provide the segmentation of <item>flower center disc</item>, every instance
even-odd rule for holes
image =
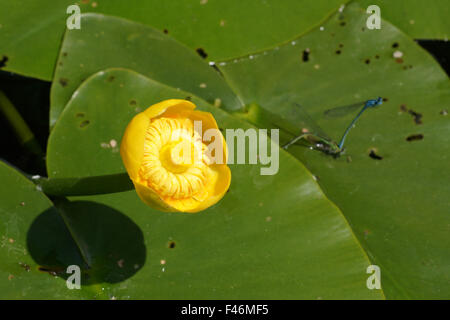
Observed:
[[[167,145],[162,148],[160,155],[160,159],[163,166],[169,171],[175,173],[181,173],[185,172],[188,168],[194,164],[194,159],[196,154],[194,146],[188,141],[181,140],[183,141],[174,142]]]

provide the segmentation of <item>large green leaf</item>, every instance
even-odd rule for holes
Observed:
[[[51,93],[51,125],[53,125],[74,92],[84,79],[96,72],[109,67],[126,67],[138,71],[155,79],[201,96],[212,103],[219,97],[223,105],[230,109],[239,108],[240,104],[236,97],[217,72],[192,51],[155,29],[119,18],[94,14],[84,14],[82,20],[83,32],[76,32],[68,31],[62,46],[59,61],[55,73]]]
[[[101,274],[94,277],[108,297],[125,298],[260,298],[288,299],[311,298],[347,298],[374,299],[383,297],[381,290],[370,290],[366,287],[368,259],[356,240],[340,211],[325,197],[309,172],[295,158],[280,150],[280,168],[276,175],[260,176],[260,165],[232,165],[232,183],[229,192],[217,205],[197,214],[162,213],[145,206],[133,191],[103,195],[72,198],[79,213],[83,212],[86,201],[110,208],[126,215],[138,225],[144,235],[146,250],[146,264],[133,277],[124,279],[118,284],[101,282]],[[169,98],[184,98],[189,95],[199,108],[213,113],[221,128],[249,128],[250,126],[190,94],[169,87],[127,69],[111,69],[97,73],[83,83],[65,109],[51,134],[48,147],[48,169],[50,177],[57,178],[113,174],[124,170],[117,148],[126,125],[135,114],[153,103]],[[79,243],[86,243],[80,250],[95,260],[100,251],[95,249],[93,237],[102,243],[106,240],[96,236],[96,228],[104,228],[99,221],[95,226],[79,223],[70,226]],[[130,264],[129,258],[116,257],[125,266]]]
[[[408,37],[384,20],[382,30],[366,30],[365,25],[367,16],[364,9],[352,4],[341,13],[331,17],[323,26],[288,44],[269,50],[219,64],[226,79],[245,103],[257,102],[265,109],[282,116],[287,107],[299,103],[337,140],[352,119],[352,115],[342,118],[326,119],[321,117],[325,109],[380,96],[386,98],[384,104],[375,110],[369,110],[349,134],[345,156],[335,159],[318,151],[296,145],[289,150],[317,176],[325,192],[342,210],[372,261],[381,267],[382,281],[388,298],[448,298],[450,294],[449,278],[450,270],[448,197],[449,191],[449,122],[444,111],[450,103],[449,81],[445,73],[434,60]],[[297,123],[299,133],[302,127]]]
[[[110,14],[150,25],[169,34],[193,49],[201,49],[208,54],[208,59],[224,59],[240,55],[285,41],[308,30],[322,20],[341,4],[341,0],[316,1],[302,0],[249,0],[245,1],[237,0],[183,0],[171,1],[149,0],[145,1],[135,0],[114,0],[102,1],[77,1],[82,13],[90,12]],[[0,0],[0,56],[5,55],[9,58],[5,69],[19,73],[47,80],[52,78],[60,44],[66,25],[66,20],[69,16],[65,10],[75,2],[70,0],[44,0],[40,1],[30,0]],[[86,33],[85,26],[82,22],[80,30],[73,30],[73,33]],[[153,58],[146,54],[145,59]],[[115,45],[111,51],[117,50]]]

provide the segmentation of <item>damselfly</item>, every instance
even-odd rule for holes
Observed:
[[[325,111],[324,114],[327,117],[333,117],[340,116],[363,106],[359,112],[346,129],[339,143],[335,142],[328,137],[323,132],[312,120],[308,121],[310,128],[306,128],[302,129],[302,133],[291,140],[282,148],[287,149],[301,139],[304,139],[312,143],[314,148],[331,155],[338,156],[343,152],[345,140],[350,130],[365,110],[382,104],[383,98],[379,97],[375,99],[372,99],[359,103],[341,107],[333,108]],[[300,112],[301,107],[298,105]]]

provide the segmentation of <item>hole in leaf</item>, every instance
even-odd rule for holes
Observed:
[[[68,82],[68,79],[64,78],[60,78],[59,81],[60,84],[62,84],[60,85],[64,87],[67,86]]]
[[[206,59],[208,55],[203,48],[197,48],[196,51],[201,57],[205,59],[205,57]]]
[[[32,269],[31,268],[28,264],[20,262],[19,263],[19,264],[22,268],[28,272]]]
[[[90,124],[90,121],[89,120],[85,120],[81,122],[79,126],[80,126],[80,128],[86,127],[86,126]]]
[[[382,160],[383,158],[382,156],[378,155],[376,149],[371,149],[369,153],[369,157],[375,160]]]
[[[408,112],[409,114],[413,116],[414,120],[414,122],[418,125],[423,123],[421,119],[422,119],[422,114],[416,112],[410,109]]]
[[[305,62],[309,61],[309,56],[310,52],[309,48],[308,48],[304,50],[303,53],[302,60]]]
[[[406,139],[408,142],[421,140],[425,137],[424,136],[423,134],[411,134],[413,135],[409,135]]]

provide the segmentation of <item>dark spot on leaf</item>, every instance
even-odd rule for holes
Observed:
[[[405,104],[402,104],[400,107],[400,111],[403,112],[409,111],[408,110]]]
[[[85,115],[85,113],[79,112],[81,113],[77,113],[75,116],[78,118],[83,118]]]
[[[2,59],[0,61],[0,68],[2,68],[6,66],[6,62],[7,62],[9,58],[6,56],[2,56]]]
[[[169,248],[171,249],[175,248],[176,243],[174,241],[170,241],[168,245]]]
[[[425,137],[424,136],[423,134],[413,134],[411,135],[410,135],[405,139],[409,142],[414,141],[421,140]]]
[[[383,102],[387,102],[388,100],[388,98],[383,98],[383,100],[382,98]]]
[[[60,66],[63,66],[63,63],[61,61],[57,64]]]
[[[186,98],[185,96],[185,100],[190,101],[192,100],[192,97],[191,96],[187,96]]]
[[[303,53],[302,60],[305,62],[309,61],[309,56],[310,52],[309,48],[308,48],[304,50]]]
[[[344,45],[341,43],[339,44],[339,48],[343,48]]]
[[[68,79],[64,78],[60,78],[59,81],[59,82],[63,87],[67,86],[68,82]]]
[[[164,29],[163,32],[164,34],[168,34],[169,31],[166,29]]]
[[[397,58],[395,59],[396,63],[400,63],[399,64],[403,63],[403,59],[401,58]]]
[[[365,27],[363,27],[360,29],[364,32],[365,31]]]
[[[90,121],[89,120],[85,120],[81,122],[79,126],[80,126],[80,128],[86,127],[86,126],[90,124]]]
[[[341,50],[337,50],[336,53],[337,55],[341,54]]]
[[[222,76],[223,76],[222,72],[221,71],[217,66],[215,63],[210,63],[210,66],[214,69]]]
[[[133,99],[129,101],[129,104],[133,106],[137,104],[136,100]]]
[[[110,82],[114,81],[115,77],[116,76],[110,75],[107,79],[108,82]]]
[[[377,154],[375,149],[371,149],[369,153],[369,157],[375,160],[382,160],[383,158],[383,157]]]
[[[445,109],[440,111],[440,115],[447,116],[448,114],[448,110]]]
[[[25,263],[19,262],[19,264],[22,268],[28,272],[31,270],[31,267]]]
[[[219,129],[222,133],[224,130],[223,128],[219,127]]]
[[[63,52],[62,55],[63,57],[67,57],[68,53],[67,52]]]
[[[341,21],[339,25],[341,26],[345,26],[346,24],[345,20],[344,22],[343,20],[342,23]]]
[[[398,48],[399,46],[400,45],[396,42],[392,44],[392,48]]]
[[[414,120],[415,123],[419,125],[420,124],[422,124],[422,114],[416,112],[412,110],[409,110],[408,113],[413,116]]]
[[[352,162],[352,160],[351,156],[347,156],[347,158],[346,159],[348,163]]]
[[[381,57],[377,54],[376,56],[375,54],[375,58],[378,59]]]
[[[370,59],[366,59],[365,62],[366,64],[370,64]]]
[[[203,48],[197,48],[196,51],[201,57],[205,59],[205,57],[206,59],[208,55]]]

